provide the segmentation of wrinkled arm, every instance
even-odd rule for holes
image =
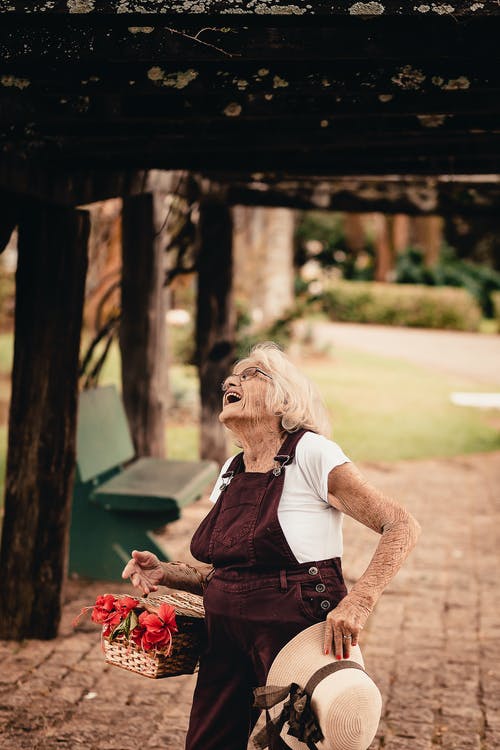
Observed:
[[[202,563],[198,563],[194,566],[181,562],[169,562],[161,564],[163,571],[163,578],[161,585],[171,588],[185,591],[196,594],[202,594],[206,584],[208,574],[213,570],[212,566]]]
[[[339,606],[329,615],[330,623],[334,630],[335,652],[339,654],[339,644],[342,644],[342,634],[351,633],[353,646],[357,643],[359,632],[376,603],[382,592],[398,571],[416,542],[420,532],[420,526],[413,516],[397,502],[369,484],[358,469],[351,462],[332,469],[328,479],[329,502],[333,506],[381,535],[378,545],[368,567]]]
[[[131,558],[127,563],[122,573],[122,578],[130,578],[132,584],[141,590],[143,595],[147,595],[158,590],[158,586],[166,586],[174,589],[178,589],[197,594],[203,594],[207,581],[207,577],[212,569],[209,565],[202,563],[197,563],[196,567],[183,562],[172,562],[164,563],[152,552],[145,550],[133,550]]]

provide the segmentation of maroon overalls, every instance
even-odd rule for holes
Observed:
[[[218,501],[194,534],[190,549],[196,559],[213,564],[215,571],[204,593],[207,633],[207,647],[201,659],[186,742],[186,750],[246,750],[249,736],[261,711],[252,709],[253,688],[264,684],[273,659],[281,648],[301,630],[324,619],[347,593],[342,575],[340,557],[299,564],[288,544],[279,523],[277,514],[287,464],[293,461],[296,445],[306,431],[302,430],[286,438],[276,459],[280,467],[265,473],[245,472],[243,453],[234,458],[223,478],[223,487]]]

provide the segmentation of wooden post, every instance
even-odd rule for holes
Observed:
[[[438,264],[443,237],[443,220],[441,216],[431,215],[432,216],[414,217],[412,222],[413,238],[413,244],[424,252],[425,265],[432,266]]]
[[[0,190],[0,205],[2,210],[2,214],[0,222],[0,253],[3,252],[8,243],[12,233],[18,222],[20,204],[19,199],[10,194]]]
[[[393,218],[393,241],[394,253],[398,254],[402,253],[408,249],[410,245],[410,217],[405,214],[395,214]]]
[[[18,262],[16,281],[15,337],[5,496],[5,511],[0,558],[0,637],[19,640],[28,637],[47,639],[56,636],[61,612],[62,590],[65,571],[75,454],[78,377],[78,361],[87,257],[87,243],[90,223],[87,212],[49,206],[33,202],[23,206],[19,223]]]
[[[295,218],[293,210],[283,208],[274,208],[235,206],[232,211],[234,226],[233,236],[234,292],[239,301],[243,301],[253,319],[256,328],[270,325],[291,308],[294,300],[294,274],[293,261]]]
[[[366,243],[365,232],[363,221],[363,213],[347,212],[343,216],[343,227],[347,248],[353,253],[355,257],[364,251]]]
[[[375,276],[375,280],[382,282],[391,281],[390,276],[393,266],[394,255],[392,245],[392,217],[387,215],[378,213],[373,215],[375,226],[375,249],[376,255]]]
[[[123,203],[122,235],[123,239],[121,316],[120,339],[123,397],[137,456],[152,456],[162,458],[165,454],[165,417],[168,379],[167,364],[164,275],[164,248],[161,240],[166,209],[162,210],[162,197],[158,194],[143,194],[125,199]]]
[[[221,395],[220,384],[227,375],[234,361],[235,325],[235,316],[232,303],[232,218],[230,207],[218,196],[207,196],[200,202],[198,274],[197,319],[196,326],[197,356],[200,384],[201,410],[201,425],[200,454],[202,458],[215,460],[221,463],[227,458],[226,431],[218,419],[221,408]]]

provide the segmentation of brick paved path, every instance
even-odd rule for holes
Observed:
[[[367,668],[384,694],[383,720],[371,750],[495,750],[500,747],[500,608],[497,579],[500,519],[500,453],[451,459],[364,465],[365,474],[379,487],[401,499],[420,521],[424,530],[419,545],[381,599],[364,632],[362,643]],[[103,664],[96,626],[86,621],[75,632],[70,623],[81,607],[107,588],[116,591],[121,586],[70,582],[60,637],[50,642],[0,643],[0,747],[10,750],[72,748],[90,750],[182,750],[194,681],[190,676],[153,681]],[[346,518],[344,571],[350,583],[362,572],[379,537],[372,532]],[[189,534],[208,505],[203,500],[169,531],[165,541],[178,557],[184,552]]]

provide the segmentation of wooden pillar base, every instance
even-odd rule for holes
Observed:
[[[0,638],[16,639],[28,637],[46,639],[56,637],[61,611],[62,589],[64,580],[75,456],[79,349],[87,258],[89,220],[87,212],[48,206],[30,201],[23,206],[19,224],[19,248],[16,284],[15,338],[5,497],[5,511],[0,558]]]

